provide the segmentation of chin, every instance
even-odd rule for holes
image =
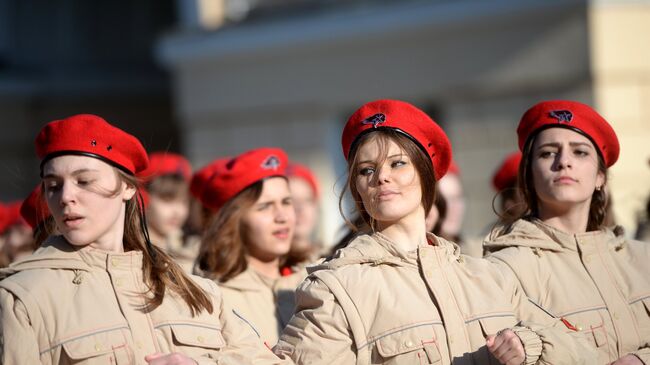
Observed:
[[[89,245],[92,241],[91,239],[87,238],[87,236],[82,234],[76,233],[63,233],[63,236],[70,245],[77,247],[83,247]]]

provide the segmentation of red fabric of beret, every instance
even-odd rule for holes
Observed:
[[[148,158],[145,149],[137,138],[110,124],[100,117],[89,114],[79,114],[68,118],[51,122],[47,124],[42,128],[35,141],[37,155],[42,160],[42,164],[51,158],[62,155],[71,154],[86,155],[100,159],[112,164],[132,174],[138,174],[148,167]]]
[[[140,173],[139,172],[139,177],[143,179],[146,182],[150,181],[157,177],[165,175],[178,175],[183,177],[187,181],[191,180],[192,169],[188,160],[184,157],[182,155],[170,152],[156,152],[149,154],[149,167]]]
[[[307,182],[310,186],[317,200],[320,196],[320,185],[317,179],[311,170],[307,167],[303,165],[291,162],[287,169],[287,176],[300,178]]]
[[[268,177],[279,176],[286,176],[286,171],[288,160],[286,153],[282,150],[278,148],[259,148],[244,153],[227,161],[221,161],[213,166],[214,172],[204,186],[199,198],[203,205],[214,211],[219,210],[223,205],[242,191],[253,184]]]
[[[359,138],[364,134],[376,130],[389,129],[396,130],[406,135],[418,145],[431,159],[437,181],[446,174],[452,157],[451,145],[445,132],[426,114],[416,107],[406,102],[395,100],[377,100],[364,105],[352,114],[343,130],[342,141],[343,152],[346,159],[351,158],[350,154]]]
[[[33,229],[44,221],[50,214],[49,210],[41,190],[41,185],[39,184],[22,203],[20,209],[20,213],[22,217],[32,229]]]
[[[517,129],[519,150],[523,151],[527,143],[541,130],[552,127],[559,127],[571,129],[588,137],[594,144],[602,156],[607,167],[611,166],[617,161],[620,150],[619,142],[615,132],[609,123],[593,109],[585,104],[573,101],[562,100],[539,102],[524,113]]]
[[[517,151],[508,155],[502,162],[501,164],[495,172],[493,176],[492,183],[495,190],[500,191],[515,185],[517,181],[518,171],[522,156],[521,152]]]

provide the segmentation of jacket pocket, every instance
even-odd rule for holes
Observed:
[[[572,330],[581,332],[586,334],[586,338],[590,341],[597,347],[602,347],[608,344],[607,332],[604,323],[603,316],[608,315],[606,310],[602,309],[595,309],[582,312],[564,315],[563,318],[567,327]]]
[[[431,325],[427,325],[399,330],[383,335],[376,340],[375,345],[378,359],[372,363],[379,362],[387,365],[406,364],[436,364],[440,363],[441,357],[435,337],[434,331]]]
[[[631,303],[631,308],[635,317],[635,321],[638,326],[641,339],[644,340],[650,338],[650,296],[635,301]]]
[[[113,331],[101,332],[74,338],[66,341],[61,345],[68,358],[70,364],[88,365],[111,364],[123,365],[132,363],[129,354],[126,342],[122,333],[118,330],[111,330]]]
[[[195,324],[172,324],[170,327],[173,335],[175,351],[182,353],[192,358],[206,357],[211,358],[216,358],[218,353],[226,344],[220,328],[214,327],[207,325],[206,326]]]
[[[496,335],[500,331],[506,329],[511,328],[517,325],[517,322],[514,315],[506,315],[502,316],[496,316],[486,317],[478,319],[479,324],[481,328],[482,334],[484,338],[490,335]]]

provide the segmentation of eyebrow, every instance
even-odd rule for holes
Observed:
[[[71,175],[75,176],[83,173],[90,172],[98,172],[98,170],[85,168],[81,168],[83,169],[79,169],[72,172]],[[51,173],[50,173],[43,176],[43,179],[51,178],[55,178],[59,176],[58,175]]]
[[[388,159],[396,157],[400,157],[405,155],[404,153],[400,153],[398,154],[394,154],[386,157],[386,159]],[[357,164],[370,163],[375,162],[371,160],[363,160],[365,161],[361,161]]]
[[[593,148],[593,147],[590,143],[584,142],[568,142],[571,147],[581,146],[585,146],[589,148]],[[541,145],[536,148],[540,149],[538,148],[549,147],[561,147],[561,143],[557,142],[549,142]]]

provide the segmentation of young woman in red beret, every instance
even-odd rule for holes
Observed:
[[[542,363],[547,364],[589,364],[596,356],[583,339],[568,334],[565,326],[529,303],[514,278],[502,275],[496,266],[484,260],[460,255],[458,245],[426,232],[425,218],[433,203],[436,183],[447,171],[451,158],[451,146],[443,130],[423,112],[408,103],[392,100],[380,100],[364,105],[350,117],[343,132],[343,152],[348,161],[348,187],[359,212],[371,230],[355,238],[346,248],[339,250],[333,259],[310,269],[311,275],[296,289],[297,310],[273,351],[281,356],[289,357],[299,364],[487,364],[499,362],[510,365]]]
[[[290,163],[288,167],[287,172],[292,199],[296,214],[296,221],[295,230],[290,250],[287,257],[286,266],[292,267],[309,263],[317,260],[320,254],[323,250],[322,244],[314,241],[314,231],[318,222],[320,195],[320,185],[314,173],[306,166],[296,163]]]
[[[154,152],[149,155],[149,168],[138,175],[143,181],[145,190],[148,198],[145,203],[146,207],[146,215],[151,241],[167,253],[188,273],[192,272],[194,262],[197,256],[200,243],[200,237],[193,235],[186,235],[183,229],[188,218],[190,206],[190,197],[189,184],[192,172],[190,163],[181,155],[168,152]]]
[[[49,123],[41,130],[36,140],[37,153],[41,161],[42,189],[57,233],[49,237],[34,254],[0,271],[0,358],[1,364],[163,364],[278,363],[278,359],[258,340],[244,321],[225,305],[219,290],[211,281],[187,276],[173,260],[149,241],[137,193],[138,182],[135,176],[147,167],[148,161],[145,150],[137,139],[94,115],[78,115]]]
[[[268,345],[273,346],[276,342],[280,332],[294,312],[294,289],[306,274],[302,271],[294,273],[283,262],[290,248],[295,225],[295,214],[286,174],[287,156],[283,150],[275,148],[257,148],[230,159],[218,160],[202,170],[203,187],[195,180],[194,188],[204,205],[214,212],[208,221],[197,263],[197,269],[203,275],[216,281],[221,287],[225,300],[247,319],[251,326]]]
[[[485,245],[492,252],[490,259],[517,276],[529,298],[550,313],[564,321],[572,330],[585,333],[599,353],[599,364],[650,364],[650,246],[618,236],[603,224],[605,218],[607,201],[606,189],[608,168],[616,162],[619,154],[619,144],[614,130],[599,114],[587,105],[572,101],[559,100],[542,102],[532,107],[524,114],[518,127],[519,147],[523,154],[519,170],[519,180],[527,210],[500,229],[494,230]]]

